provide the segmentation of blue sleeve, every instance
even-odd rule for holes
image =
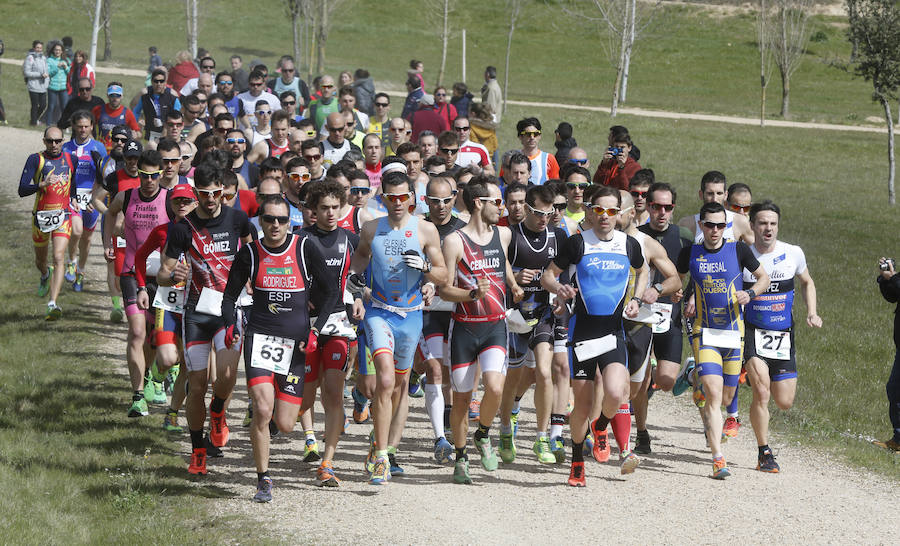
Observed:
[[[18,193],[20,197],[26,197],[35,194],[38,190],[38,186],[34,184],[34,178],[37,171],[39,160],[38,154],[31,154],[28,158],[22,172],[18,189]]]
[[[141,97],[134,109],[132,111],[136,120],[140,117],[142,110],[143,102],[142,97]]]
[[[173,106],[174,110],[179,110],[181,109],[181,105],[179,100],[180,99],[176,98]]]

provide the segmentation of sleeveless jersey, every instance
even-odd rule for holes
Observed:
[[[276,145],[270,137],[265,140],[268,150],[267,157],[272,158],[279,158],[284,152],[288,151],[289,147],[289,141],[285,141],[284,145],[280,146]]]
[[[351,205],[347,213],[342,218],[338,219],[337,226],[353,233],[358,234],[361,227],[359,218],[360,208]]]
[[[290,242],[284,251],[276,253],[268,249],[258,240],[248,244],[252,264],[250,278],[253,289],[253,302],[247,330],[264,332],[271,335],[305,341],[309,328],[308,300],[309,296],[308,286],[309,278],[303,258],[302,245],[306,243],[297,234],[289,234]]]
[[[318,289],[318,283],[326,282],[338,285],[339,291],[343,294],[345,289],[352,255],[358,245],[359,237],[339,227],[331,232],[324,232],[314,225],[303,229],[300,236],[305,238],[304,245],[314,245],[322,257],[329,276],[325,279],[313,279],[309,299],[312,303],[315,310],[311,313],[317,316],[324,312],[329,314],[346,310],[343,298],[339,298],[334,309],[322,310],[325,291]]]
[[[548,226],[540,232],[533,232],[523,227],[523,222],[511,228],[512,238],[509,248],[509,259],[513,272],[517,272],[523,269],[539,270],[532,281],[522,286],[524,293],[523,300],[516,305],[520,310],[525,319],[529,320],[541,317],[549,303],[549,293],[541,286],[540,282],[543,271],[558,254],[561,241],[558,237],[558,229],[552,229]]]
[[[235,95],[224,103],[230,114],[236,119],[240,118],[244,113],[243,106],[239,98]]]
[[[409,250],[422,254],[422,245],[418,238],[418,217],[410,216],[405,226],[395,230],[390,226],[387,217],[380,218],[372,242],[371,277],[372,299],[403,310],[420,308],[422,303],[421,288],[424,274],[407,266],[402,259],[402,255]]]
[[[71,155],[65,151],[55,158],[50,158],[43,152],[33,155],[34,159],[29,158],[30,161],[37,161],[37,169],[32,179],[36,186],[52,175],[59,176],[58,182],[37,190],[32,211],[69,209],[72,190],[72,184],[74,169],[74,161]]]
[[[628,243],[629,237],[623,232],[613,231],[610,241],[601,241],[592,230],[580,233],[584,246],[583,255],[579,261],[574,264],[574,273],[573,278],[578,288],[578,306],[589,316],[610,316],[621,315],[627,290],[631,267],[634,261],[629,254]]]
[[[777,241],[772,252],[761,255],[754,245],[750,247],[753,253],[770,276],[771,282],[766,292],[758,295],[745,306],[745,318],[748,323],[760,328],[778,330],[787,330],[793,326],[792,309],[794,297],[794,277],[807,269],[805,255],[800,247]],[[743,281],[752,285],[755,281],[755,277],[746,268],[743,272]]]
[[[485,245],[476,244],[468,235],[461,231],[459,233],[463,248],[463,254],[456,267],[456,286],[468,290],[476,289],[478,277],[486,277],[490,282],[490,287],[482,298],[475,301],[458,302],[451,318],[461,322],[493,322],[505,319],[506,307],[506,257],[503,250],[498,228],[494,226],[491,240]]]
[[[133,270],[135,253],[143,244],[152,230],[160,224],[165,224],[170,220],[167,211],[167,198],[168,190],[159,187],[157,194],[150,198],[145,198],[138,189],[127,190],[124,196],[124,202],[122,210],[124,217],[124,236],[126,243],[123,268],[118,274],[124,274]]]
[[[529,158],[531,163],[531,170],[529,178],[529,183],[539,185],[544,184],[549,178],[547,171],[547,165],[549,153],[541,151],[533,158]]]
[[[717,252],[710,252],[702,243],[693,245],[690,252],[689,269],[694,287],[696,306],[696,317],[693,323],[693,334],[700,334],[703,327],[724,330],[743,330],[741,307],[735,297],[736,292],[743,289],[742,273],[734,241],[725,241]]]
[[[736,240],[734,232],[734,213],[731,211],[725,210],[726,218],[726,227],[723,233],[723,239],[726,241],[732,241]],[[694,239],[694,244],[700,244],[705,240],[702,232],[697,224],[700,220],[700,216],[699,213],[694,215],[694,223],[696,231]]]
[[[691,244],[685,237],[689,236],[689,231],[682,237],[682,229],[687,229],[671,223],[664,232],[659,232],[652,229],[649,224],[644,224],[638,227],[638,231],[654,238],[663,246],[669,259],[674,263],[677,261],[681,249]],[[681,324],[681,305],[673,305],[672,310],[672,320],[673,324]],[[650,281],[650,285],[663,282],[664,278],[658,271],[651,270]],[[671,296],[659,296],[658,301],[664,303],[672,303]]]
[[[76,163],[74,181],[75,187],[80,189],[87,188],[89,191],[98,177],[98,169],[107,156],[106,148],[98,141],[90,138],[85,144],[78,144],[73,140],[66,142],[63,146],[63,150],[71,154],[73,159]],[[99,160],[95,161],[95,151]]]
[[[128,125],[127,121],[129,110],[123,105],[117,110],[110,111],[107,104],[94,109],[94,116],[96,120],[95,130],[95,135],[103,144],[108,152],[113,146],[111,138],[111,132],[113,128],[119,125]]]

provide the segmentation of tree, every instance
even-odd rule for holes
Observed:
[[[426,12],[430,14],[429,21],[438,27],[441,41],[441,60],[436,81],[436,85],[443,85],[446,69],[446,61],[451,31],[450,30],[450,16],[454,11],[453,0],[426,0],[424,3]]]
[[[760,81],[761,85],[760,106],[760,126],[765,127],[765,117],[766,91],[771,77],[772,65],[772,52],[771,48],[772,34],[771,18],[770,16],[771,6],[767,4],[766,0],[760,0],[760,6],[757,16],[756,24],[758,49],[760,54]]]
[[[872,100],[880,103],[883,107],[888,133],[888,157],[889,163],[888,190],[889,204],[895,205],[895,149],[894,130],[890,104],[898,99],[898,89],[900,89],[900,7],[895,0],[847,0],[848,9],[852,3],[856,16],[852,18],[847,32],[849,40],[858,44],[854,73],[872,83],[873,89]]]
[[[190,51],[193,57],[197,57],[198,45],[198,8],[199,0],[185,0],[188,50]]]
[[[100,25],[100,20],[102,4],[102,0],[96,0],[95,6],[92,15],[93,15],[92,34],[91,44],[88,62],[92,65],[96,65],[96,58],[97,44]]]
[[[315,73],[321,75],[325,69],[325,51],[328,35],[330,28],[332,16],[338,7],[344,4],[348,0],[311,0],[314,4],[314,43],[316,55],[315,62]]]
[[[521,10],[521,4],[522,0],[507,0],[507,7],[510,15],[508,37],[505,61],[503,100],[503,111],[505,114],[509,90],[508,85],[509,81],[511,48],[513,36],[518,18]]]
[[[771,35],[771,47],[774,60],[780,74],[782,83],[782,97],[781,116],[786,119],[790,117],[789,108],[790,78],[799,66],[808,44],[811,30],[809,23],[809,17],[815,0],[774,0],[774,12],[771,17],[773,28]]]
[[[111,50],[112,44],[112,40],[110,24],[111,20],[111,7],[112,0],[103,0],[101,15],[101,24],[104,35],[104,50],[102,60],[107,61],[112,58],[112,54]]]
[[[307,22],[312,16],[312,0],[284,0],[286,10],[291,17],[293,40],[293,55],[296,65],[298,75],[303,65],[307,64],[304,49],[306,44]]]

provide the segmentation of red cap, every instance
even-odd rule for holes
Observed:
[[[193,189],[189,184],[177,184],[171,191],[171,199],[179,198],[183,198],[196,199]]]

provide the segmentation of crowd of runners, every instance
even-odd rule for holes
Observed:
[[[126,356],[133,395],[128,417],[148,416],[150,404],[165,409],[164,430],[191,435],[190,474],[206,475],[209,458],[221,457],[231,434],[226,415],[242,362],[250,401],[246,418],[258,479],[254,501],[270,502],[269,439],[300,426],[306,438],[300,460],[318,464],[316,485],[339,488],[337,472],[350,473],[337,448],[348,423],[372,423],[364,478],[376,486],[404,473],[400,448],[411,397],[422,397],[434,438],[429,450],[455,483],[471,484],[470,452],[489,473],[521,456],[523,446],[550,472],[569,461],[568,485],[585,487],[585,459],[608,462],[615,441],[622,474],[633,473],[651,449],[649,401],[654,392],[692,393],[704,427],[714,479],[730,476],[722,444],[740,432],[737,391],[743,383],[753,391],[750,418],[759,448],[757,470],[780,472],[767,439],[769,401],[790,409],[797,387],[794,292],[806,300],[806,325],[820,328],[815,288],[802,249],[778,239],[781,210],[713,169],[699,179],[698,201],[683,198],[676,216],[676,189],[639,165],[640,153],[626,127],[611,126],[602,157],[592,158],[575,142],[570,123],[557,126],[555,155],[542,150],[542,122],[530,116],[514,126],[522,147],[498,156],[496,133],[500,126],[495,69],[488,67],[480,103],[460,84],[453,86],[454,107],[444,86],[426,94],[419,61],[411,62],[403,115],[390,118],[390,96],[375,91],[365,70],[317,78],[310,87],[296,76],[292,59],[282,57],[273,80],[263,64],[244,74],[238,57],[230,70],[217,72],[214,58],[202,57],[192,78],[177,82],[176,67],[151,66],[148,85],[126,106],[121,82],[108,82],[105,101],[73,112],[44,130],[44,148],[26,158],[18,195],[34,198],[32,234],[41,297],[47,297],[46,321],[61,320],[60,292],[104,284],[111,298],[110,321],[127,321]],[[84,278],[93,232],[98,231],[108,265],[106,278]],[[523,397],[533,385],[534,420],[527,439],[519,418]],[[85,104],[92,104],[93,78],[81,78],[77,90]],[[317,423],[313,408],[318,393],[324,412]]]

